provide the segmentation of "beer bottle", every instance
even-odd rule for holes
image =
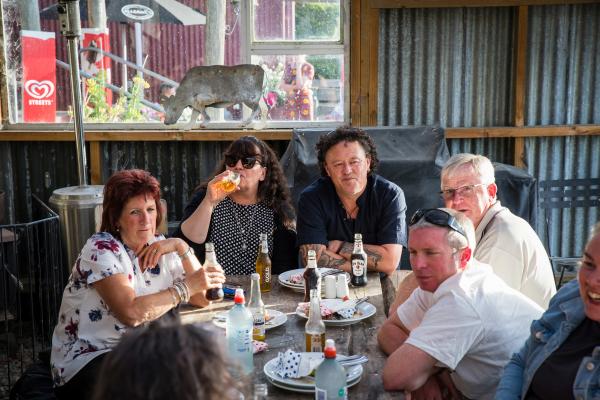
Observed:
[[[310,293],[312,289],[317,289],[317,296],[321,299],[321,282],[322,284],[321,274],[317,267],[316,257],[316,253],[313,249],[308,251],[307,263],[306,268],[303,274],[305,290],[304,302],[310,301]]]
[[[217,260],[215,251],[214,250],[214,244],[211,242],[205,242],[205,262],[204,266],[206,267],[209,265],[221,266],[220,265]],[[213,301],[220,301],[224,298],[224,293],[222,287],[208,289],[206,293],[206,299]]]
[[[363,249],[362,236],[360,233],[355,233],[354,238],[354,246],[353,251],[351,257],[351,284],[354,286],[365,286],[367,283],[367,256]]]
[[[260,276],[260,288],[261,292],[267,292],[271,290],[271,260],[269,256],[269,251],[268,247],[267,234],[260,233],[260,239],[259,250],[256,261],[256,271]]]
[[[325,344],[325,325],[322,320],[320,306],[320,301],[315,288],[310,293],[310,301],[309,316],[305,328],[306,352],[322,352]]]
[[[262,302],[260,287],[260,275],[254,272],[251,276],[251,283],[250,300],[248,304],[248,308],[252,314],[253,318],[253,340],[265,341],[265,306],[263,300]]]

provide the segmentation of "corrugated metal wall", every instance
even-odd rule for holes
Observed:
[[[600,4],[583,5],[531,7],[529,11],[528,64],[528,73],[525,121],[527,125],[570,124],[600,124]],[[540,180],[579,178],[600,178],[600,136],[582,137],[554,137],[530,138],[526,140],[527,170]],[[551,219],[550,234],[552,255],[567,256],[581,254],[591,225],[600,219],[600,208],[588,210],[577,208],[554,214]],[[546,227],[543,219],[539,219],[538,232],[546,238]]]
[[[514,66],[513,34],[515,23],[515,12],[512,7],[496,8],[399,9],[382,10],[380,18],[378,125],[438,125],[446,127],[501,126],[511,125],[514,118],[513,95],[511,84],[514,79]],[[499,139],[491,140],[477,139],[473,140],[454,140],[449,142],[451,154],[466,151],[483,153],[497,161],[513,163],[513,139]]]
[[[425,125],[438,124],[443,127],[512,126],[514,118],[514,46],[516,23],[516,9],[511,7],[485,8],[412,9],[381,10],[380,19],[378,125]],[[600,4],[585,5],[529,7],[529,18],[526,125],[600,123]],[[531,138],[526,140],[526,160],[528,171],[539,180],[566,178],[594,178],[600,176],[600,136],[588,137]],[[587,213],[580,210],[570,210],[559,220],[552,223],[551,255],[580,255],[589,227],[600,218],[597,209]],[[447,141],[451,154],[466,152],[483,154],[495,161],[514,164],[514,139],[455,139]],[[539,235],[545,238],[545,226],[538,224]],[[540,212],[537,221],[545,221]]]

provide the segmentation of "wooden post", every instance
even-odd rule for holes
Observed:
[[[204,65],[222,65],[224,62],[224,55],[225,33],[226,0],[207,0],[207,7],[206,30],[205,44]],[[212,121],[224,120],[224,109],[208,108],[207,112]]]
[[[524,127],[525,109],[526,66],[528,25],[528,6],[518,6],[518,20],[516,40],[516,49],[515,66],[516,70],[515,77],[515,116],[514,125],[517,127]],[[524,160],[525,154],[525,138],[520,137],[515,138],[514,149],[514,158],[515,166],[521,168],[525,168],[525,164]]]

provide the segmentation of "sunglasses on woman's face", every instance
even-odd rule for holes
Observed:
[[[245,169],[250,169],[254,167],[257,162],[262,165],[260,159],[256,156],[240,157],[231,155],[229,156],[225,156],[225,164],[229,167],[234,167],[237,163],[241,159],[242,165]]]
[[[466,238],[467,236],[460,224],[456,220],[452,215],[443,210],[435,209],[418,209],[415,213],[410,220],[409,227],[415,224],[424,218],[428,222],[435,225],[449,228],[457,232]]]

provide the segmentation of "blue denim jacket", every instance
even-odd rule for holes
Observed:
[[[530,336],[519,353],[515,353],[505,369],[497,390],[495,398],[499,400],[516,399],[523,399],[527,393],[533,377],[538,368],[546,359],[552,353],[559,347],[571,333],[585,318],[583,303],[579,293],[579,285],[577,280],[573,280],[566,285],[551,299],[548,310],[544,313],[540,319],[532,322]],[[595,348],[590,356],[584,357],[579,367],[573,386],[573,394],[576,400],[591,399],[600,399],[600,345]]]

